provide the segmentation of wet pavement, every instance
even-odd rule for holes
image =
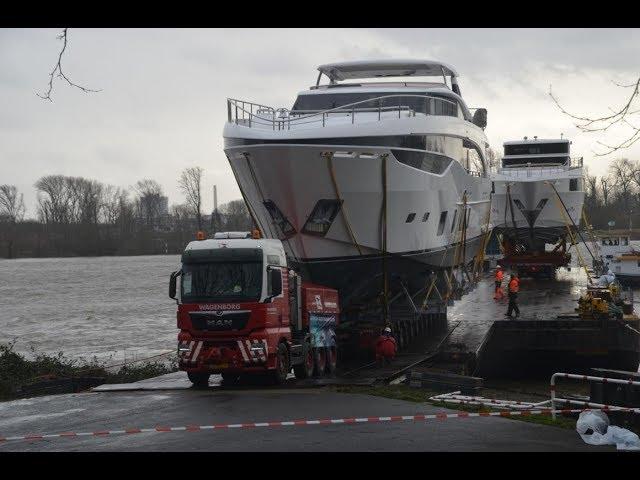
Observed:
[[[155,427],[161,425],[165,427],[317,419],[448,413],[456,411],[428,405],[360,394],[335,393],[324,388],[305,389],[265,388],[244,390],[211,388],[204,390],[184,388],[186,379],[172,373],[169,377],[146,381],[146,387],[175,385],[175,389],[160,391],[97,392],[41,397],[0,403],[0,436],[71,432],[87,432]],[[0,442],[0,451],[333,451],[611,451],[616,447],[596,447],[585,445],[575,431],[501,418],[455,418],[440,420],[269,427],[195,431],[160,432]]]
[[[521,278],[518,302],[521,319],[548,319],[564,313],[571,313],[577,305],[577,301],[587,284],[587,276],[583,269],[572,267],[570,271],[565,268],[558,269],[554,279]],[[506,296],[500,301],[493,300],[494,290],[493,271],[488,276],[481,281],[474,290],[448,308],[448,316],[449,326],[461,322],[448,340],[447,344],[462,344],[469,351],[477,351],[494,321],[505,320],[508,303]],[[503,289],[507,286],[509,276],[505,275],[503,282]]]

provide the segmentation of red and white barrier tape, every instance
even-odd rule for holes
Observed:
[[[535,410],[503,411],[499,412],[470,412],[423,414],[403,416],[372,417],[328,419],[283,421],[269,422],[225,424],[203,425],[193,425],[174,427],[134,428],[119,430],[106,430],[91,432],[68,432],[53,434],[37,434],[0,437],[0,444],[8,441],[31,440],[40,440],[67,437],[95,437],[111,435],[159,432],[180,432],[185,431],[189,432],[209,430],[223,430],[268,427],[346,424],[372,423],[410,421],[439,420],[455,418],[528,416],[535,415],[550,415],[556,413],[561,413],[565,414],[582,412],[590,409],[537,409]]]

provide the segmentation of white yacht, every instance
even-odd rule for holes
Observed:
[[[491,212],[491,221],[497,231],[524,245],[526,249],[544,251],[545,244],[556,244],[568,235],[567,224],[573,232],[580,223],[585,194],[584,189],[582,159],[570,159],[570,141],[566,139],[529,139],[525,137],[520,141],[509,141],[504,143],[504,155],[499,168],[491,176],[493,183],[493,194]]]
[[[316,84],[298,94],[291,108],[275,108],[236,99],[228,99],[228,121],[224,128],[225,152],[250,212],[266,237],[283,239],[289,257],[311,281],[339,288],[343,307],[380,294],[385,276],[390,293],[410,291],[413,298],[425,289],[429,273],[451,267],[457,257],[469,263],[477,253],[482,234],[488,229],[491,184],[487,166],[486,109],[476,109],[473,115],[461,95],[456,72],[450,65],[433,61],[387,60],[346,62],[320,65]]]
[[[603,274],[611,271],[623,286],[629,284],[634,285],[640,284],[640,241],[631,241],[631,235],[627,232],[611,232],[611,231],[597,236],[598,247],[597,252],[600,256]]]

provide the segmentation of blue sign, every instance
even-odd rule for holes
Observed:
[[[329,315],[315,314],[311,313],[310,316],[310,328],[312,347],[332,347],[336,346],[335,334],[336,318],[334,314]]]

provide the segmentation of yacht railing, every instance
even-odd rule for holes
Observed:
[[[383,117],[383,113],[396,112],[400,119],[403,113],[408,117],[415,117],[416,110],[410,106],[402,105],[402,98],[420,98],[425,100],[425,109],[417,112],[428,115],[447,116],[457,116],[457,102],[439,97],[427,95],[418,95],[396,94],[367,99],[330,109],[322,110],[298,110],[292,111],[285,108],[277,109],[263,105],[236,99],[227,98],[228,116],[228,122],[250,127],[259,126],[270,127],[274,130],[288,130],[294,126],[316,123],[325,128],[328,118],[336,115],[351,118],[351,124],[355,123],[358,115],[365,113],[377,113],[377,120],[380,121]],[[380,101],[378,107],[357,107],[360,105],[384,99],[391,99],[398,98],[398,105],[382,106]],[[431,113],[439,110],[435,107],[438,102],[445,108],[439,108],[440,112],[456,112],[452,115]],[[367,119],[371,120],[371,115],[367,115]],[[433,100],[433,107],[429,104]],[[383,118],[390,118],[386,114]]]
[[[563,173],[569,170],[583,167],[583,157],[575,157],[562,164],[560,163],[549,163],[544,165],[527,163],[511,165],[507,167],[501,167],[497,168],[497,173],[511,176],[519,178],[524,177],[528,178],[540,175],[541,174],[550,174]]]

